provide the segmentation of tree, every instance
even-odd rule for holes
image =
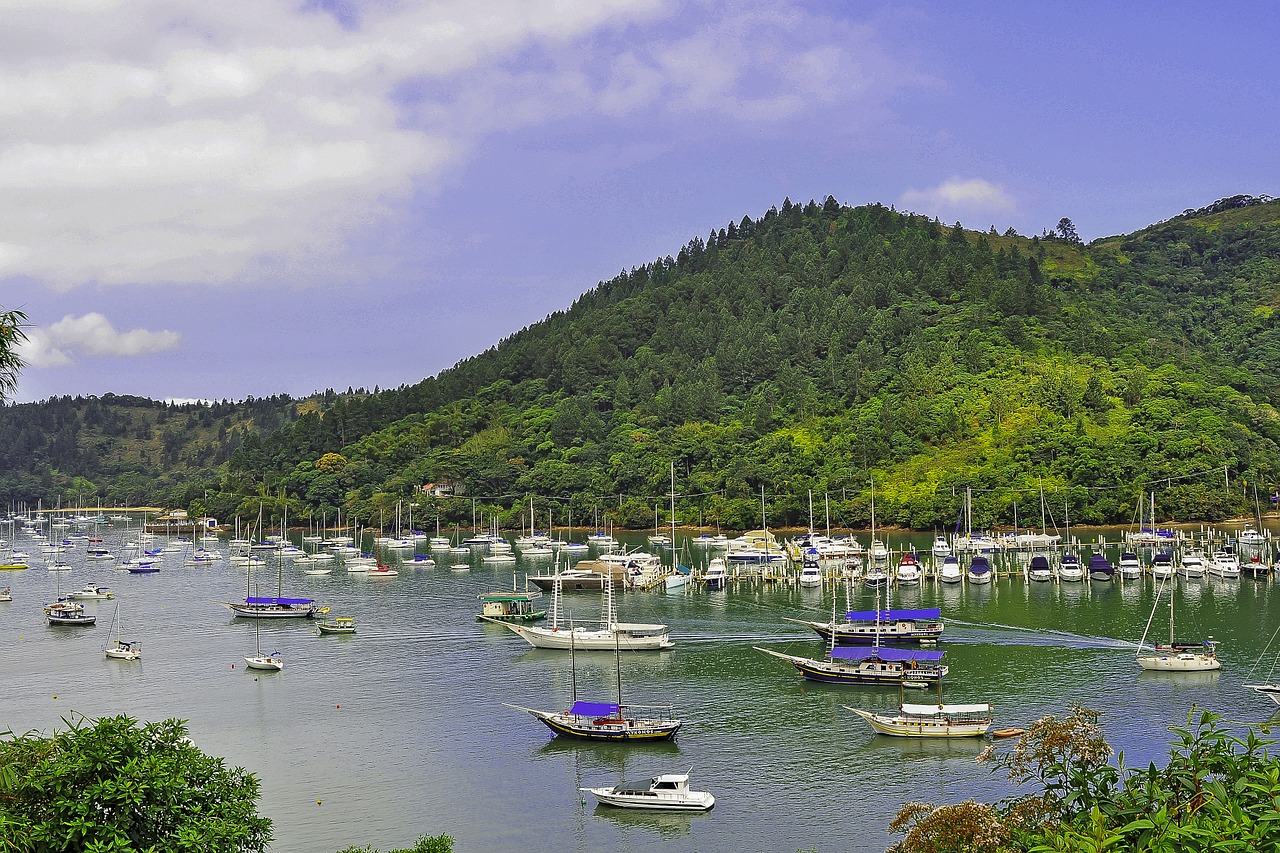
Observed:
[[[70,729],[45,737],[30,733],[0,741],[0,849],[22,853],[76,851],[94,852],[162,850],[179,853],[262,853],[271,839],[271,821],[255,813],[260,782],[243,768],[227,769],[222,760],[204,754],[189,740],[184,722],[175,719],[143,724],[123,715],[96,720],[64,720]]]
[[[1078,234],[1074,225],[1069,218],[1064,217],[1059,220],[1055,230],[1059,238],[1064,241],[1073,244],[1081,244],[1082,241]]]
[[[18,346],[28,338],[22,328],[26,325],[27,316],[19,311],[0,312],[0,401],[5,399],[16,389],[18,372],[26,365],[17,352]]]

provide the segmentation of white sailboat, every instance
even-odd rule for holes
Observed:
[[[244,658],[247,668],[264,671],[282,671],[284,663],[277,651],[267,655],[262,655],[260,641],[260,622],[255,621],[255,654]]]
[[[1145,641],[1159,604],[1160,595],[1168,580],[1163,580],[1158,588],[1151,615],[1136,653],[1137,663],[1145,670],[1175,672],[1201,672],[1221,669],[1221,663],[1216,654],[1217,643],[1210,637],[1202,643],[1177,642],[1174,638],[1174,590],[1169,590],[1169,643],[1165,645],[1158,644],[1144,652]]]
[[[115,612],[108,636],[114,635],[114,645],[104,646],[105,657],[109,659],[132,661],[140,659],[141,655],[140,643],[122,640],[123,627],[120,617],[120,605],[117,601]]]

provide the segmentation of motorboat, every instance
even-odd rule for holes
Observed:
[[[1175,572],[1172,552],[1166,549],[1162,549],[1153,556],[1150,568],[1153,578],[1158,580],[1173,577]]]
[[[1206,572],[1206,562],[1203,550],[1192,548],[1184,553],[1178,572],[1185,578],[1202,578]]]
[[[1126,551],[1121,554],[1118,565],[1118,570],[1122,579],[1127,580],[1137,579],[1142,576],[1143,570],[1141,562],[1137,555],[1131,551]]]
[[[967,577],[970,584],[986,584],[991,582],[992,576],[992,571],[988,558],[980,554],[975,554],[971,560],[967,572]]]
[[[823,576],[819,562],[817,549],[810,547],[804,553],[801,570],[799,575],[798,582],[801,587],[820,587],[823,582]]]
[[[921,572],[918,561],[914,554],[908,553],[902,556],[895,572],[895,582],[900,585],[918,585],[921,581]]]
[[[986,734],[993,722],[990,704],[924,704],[902,703],[894,714],[880,713],[847,706],[842,706],[865,719],[875,732],[896,737],[930,738],[980,737]]]
[[[952,554],[952,547],[944,535],[936,535],[931,546],[931,554],[936,558],[942,559]]]
[[[478,598],[481,602],[481,612],[477,615],[477,619],[490,619],[502,621],[529,622],[544,619],[548,612],[538,607],[543,594],[537,589],[522,591],[512,589],[479,594]]]
[[[75,600],[106,600],[114,598],[115,594],[111,589],[91,583],[86,585],[79,590],[69,594],[68,598]]]
[[[1238,554],[1224,548],[1215,550],[1208,565],[1208,573],[1216,577],[1231,579],[1241,577],[1241,563]]]
[[[951,584],[955,584],[959,583],[963,580],[964,574],[960,566],[958,557],[951,555],[944,557],[939,572],[939,579],[942,583]]]
[[[356,634],[355,617],[336,617],[331,620],[327,620],[316,623],[317,630],[320,635],[333,634]]]
[[[1030,581],[1039,582],[1046,582],[1051,581],[1053,576],[1052,569],[1048,560],[1047,556],[1038,554],[1032,556],[1030,560],[1027,572],[1027,576]]]
[[[1113,580],[1115,573],[1115,566],[1111,564],[1104,554],[1096,552],[1090,555],[1088,571],[1090,580],[1094,582],[1098,582],[1105,583]]]
[[[1079,582],[1083,581],[1085,574],[1080,561],[1079,556],[1073,553],[1067,553],[1062,556],[1059,564],[1058,571],[1059,580],[1063,582]]]
[[[707,589],[712,590],[716,590],[723,589],[727,581],[727,567],[724,559],[720,557],[715,557],[710,560],[702,579]]]
[[[715,805],[715,797],[709,792],[690,790],[688,773],[658,775],[646,782],[637,784],[625,783],[608,787],[586,787],[578,790],[593,794],[600,804],[621,808],[678,811],[707,811]]]

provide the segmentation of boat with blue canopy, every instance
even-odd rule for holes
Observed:
[[[905,643],[939,640],[944,629],[940,608],[919,608],[915,609],[894,609],[862,611],[847,611],[844,622],[834,623],[834,641],[838,644]],[[786,620],[810,627],[824,639],[831,640],[833,633],[833,621],[822,622],[792,619]]]
[[[313,599],[301,598],[248,596],[243,603],[225,603],[234,615],[249,618],[312,618],[320,611],[316,607]]]
[[[948,673],[948,667],[941,662],[945,652],[933,650],[913,650],[877,647],[832,647],[826,660],[787,654],[760,647],[755,649],[786,661],[794,666],[807,680],[845,684],[870,684],[915,687],[926,687],[937,683]]]

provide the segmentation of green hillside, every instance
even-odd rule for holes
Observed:
[[[202,500],[220,516],[289,506],[293,518],[313,511],[384,519],[422,483],[450,483],[463,498],[421,500],[420,516],[471,521],[472,503],[514,525],[534,494],[540,513],[587,522],[600,512],[624,526],[652,526],[655,503],[665,508],[675,462],[680,521],[746,528],[760,523],[762,491],[770,526],[806,523],[810,490],[821,522],[827,497],[833,524],[867,524],[873,479],[877,522],[924,528],[954,526],[967,487],[974,492],[975,525],[1039,519],[1042,500],[1059,523],[1068,507],[1072,522],[1129,522],[1141,491],[1154,488],[1162,516],[1205,521],[1252,512],[1255,483],[1264,505],[1280,475],[1280,335],[1271,319],[1280,290],[1280,203],[1237,196],[1128,235],[1083,245],[1065,238],[972,232],[876,205],[790,204],[692,240],[677,253],[604,282],[561,311],[417,386],[373,394],[331,395],[291,407],[279,430],[249,430],[214,481],[201,481]]]

